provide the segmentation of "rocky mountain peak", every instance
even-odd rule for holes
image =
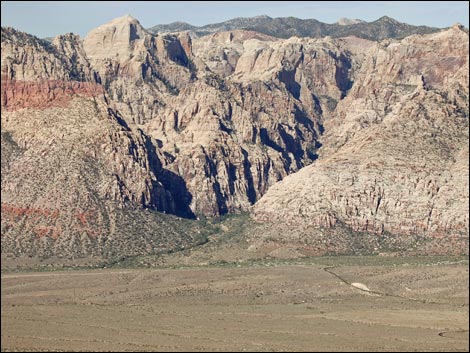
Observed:
[[[468,34],[468,28],[467,28],[463,25],[460,23],[458,22],[454,24],[449,28],[453,30],[458,30]]]
[[[98,29],[111,26],[120,27],[124,27],[133,25],[138,27],[143,28],[138,20],[132,16],[128,14],[125,15],[120,17],[115,18],[100,26],[94,30]]]
[[[400,22],[396,20],[395,19],[388,16],[383,16],[376,20],[376,22],[378,22],[392,24],[400,24]]]
[[[305,238],[314,239],[318,231],[307,228],[343,226],[358,231],[382,234],[468,237],[468,32],[457,25],[445,31],[401,24],[390,26],[390,18],[347,26],[329,25],[294,18],[228,21],[206,29],[210,35],[193,37],[185,33],[151,35],[130,15],[113,20],[91,31],[83,40],[71,33],[57,37],[50,43],[18,31],[2,28],[2,235],[6,234],[7,249],[17,253],[20,238],[24,253],[35,254],[38,245],[49,251],[53,242],[79,247],[90,242],[81,253],[90,254],[98,240],[114,250],[113,240],[122,244],[148,237],[133,254],[143,254],[161,249],[153,243],[155,223],[143,226],[137,217],[147,218],[144,208],[185,216],[214,216],[253,209],[256,220],[306,226]],[[116,230],[136,229],[136,234],[126,238]],[[128,215],[132,208],[131,224],[116,209]],[[49,252],[64,253],[61,247]]]
[[[130,59],[137,42],[142,41],[147,34],[145,30],[138,21],[130,15],[126,15],[115,19],[90,31],[84,39],[84,46],[89,58],[93,59],[112,58],[120,61]]]

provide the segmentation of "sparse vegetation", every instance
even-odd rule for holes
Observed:
[[[460,280],[468,273],[468,260],[447,261],[422,259],[347,258],[337,257],[293,262],[271,259],[253,262],[249,269],[242,263],[214,260],[207,265],[174,269],[134,269],[124,268],[76,271],[63,270],[53,273],[2,273],[2,351],[77,350],[99,351],[144,350],[158,351],[170,346],[175,351],[288,350],[310,351],[361,350],[365,345],[372,350],[382,350],[385,342],[390,350],[442,351],[455,350],[464,351],[468,345],[468,282]],[[365,294],[346,283],[362,281],[375,295]],[[383,330],[391,325],[394,330]],[[312,331],[320,334],[312,336]]]
[[[213,74],[209,74],[211,75],[206,75],[205,79],[205,83],[221,91],[228,91],[228,87],[226,85],[225,81],[220,76]]]
[[[211,33],[241,29],[250,30],[265,34],[279,38],[289,38],[293,36],[304,37],[323,37],[327,36],[336,37],[344,37],[353,35],[360,38],[364,38],[374,40],[381,40],[387,38],[403,38],[412,34],[419,34],[434,33],[441,29],[424,26],[414,26],[399,22],[391,18],[385,16],[373,22],[363,22],[355,23],[350,25],[330,24],[323,23],[315,19],[301,19],[293,17],[287,17],[273,18],[266,16],[258,16],[250,18],[236,18],[220,23],[210,24],[199,27],[191,26],[183,22],[178,22],[166,25],[157,25],[149,29],[152,33],[167,32],[176,32],[190,29],[192,31],[201,36],[207,35]]]
[[[326,102],[326,106],[329,112],[333,112],[335,110],[338,103],[338,101],[331,97],[327,96],[323,96],[320,98],[323,98]]]

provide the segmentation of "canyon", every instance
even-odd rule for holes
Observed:
[[[128,15],[94,28],[84,39],[71,33],[57,36],[49,42],[11,28],[2,27],[1,80],[2,257],[110,258],[156,254],[186,249],[204,242],[216,229],[209,221],[219,216],[248,212],[254,225],[245,230],[250,249],[277,249],[286,245],[306,254],[343,253],[347,238],[364,233],[368,239],[419,239],[414,254],[468,254],[469,195],[468,168],[468,30],[460,25],[397,39],[388,37],[373,40],[353,35],[281,38],[248,29],[218,31],[201,36],[189,31],[154,34]],[[325,237],[339,240],[334,248],[324,247]],[[385,251],[379,245],[371,252]],[[347,26],[365,26],[358,22]]]

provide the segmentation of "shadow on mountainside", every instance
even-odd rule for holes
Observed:
[[[187,188],[186,183],[182,177],[167,169],[163,168],[162,164],[157,155],[156,149],[150,138],[144,134],[146,148],[149,154],[149,168],[154,173],[158,180],[153,182],[156,191],[160,189],[160,187],[156,185],[159,181],[163,185],[164,189],[170,194],[171,200],[167,204],[173,204],[172,208],[164,210],[167,212],[183,218],[195,219],[196,217],[189,206],[190,206],[192,199],[192,195]],[[156,197],[155,201],[162,197],[160,195],[155,195]]]

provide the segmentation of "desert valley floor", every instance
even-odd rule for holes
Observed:
[[[1,148],[1,351],[469,351],[469,20],[442,28],[410,25],[382,15],[376,21],[346,20],[330,23],[292,17],[285,2],[281,19],[262,16],[239,18],[199,27],[180,22],[146,27],[130,14],[115,18],[80,35],[72,23],[83,20],[75,6],[66,31],[58,27],[52,31],[61,35],[41,39],[18,24],[1,28],[0,144]],[[47,17],[32,13],[34,21],[64,19],[48,10]],[[145,15],[161,14],[170,19],[168,11],[145,11]],[[428,1],[418,13],[430,14]],[[115,15],[108,10],[102,22]],[[20,5],[23,14],[32,8]],[[385,11],[384,1],[376,10]],[[3,1],[2,8],[15,2]]]
[[[173,268],[129,268],[35,272],[3,272],[1,279],[1,351],[223,351],[432,351],[469,351],[469,333],[468,258],[430,258],[326,257],[294,260],[265,260],[252,263],[231,263]]]

